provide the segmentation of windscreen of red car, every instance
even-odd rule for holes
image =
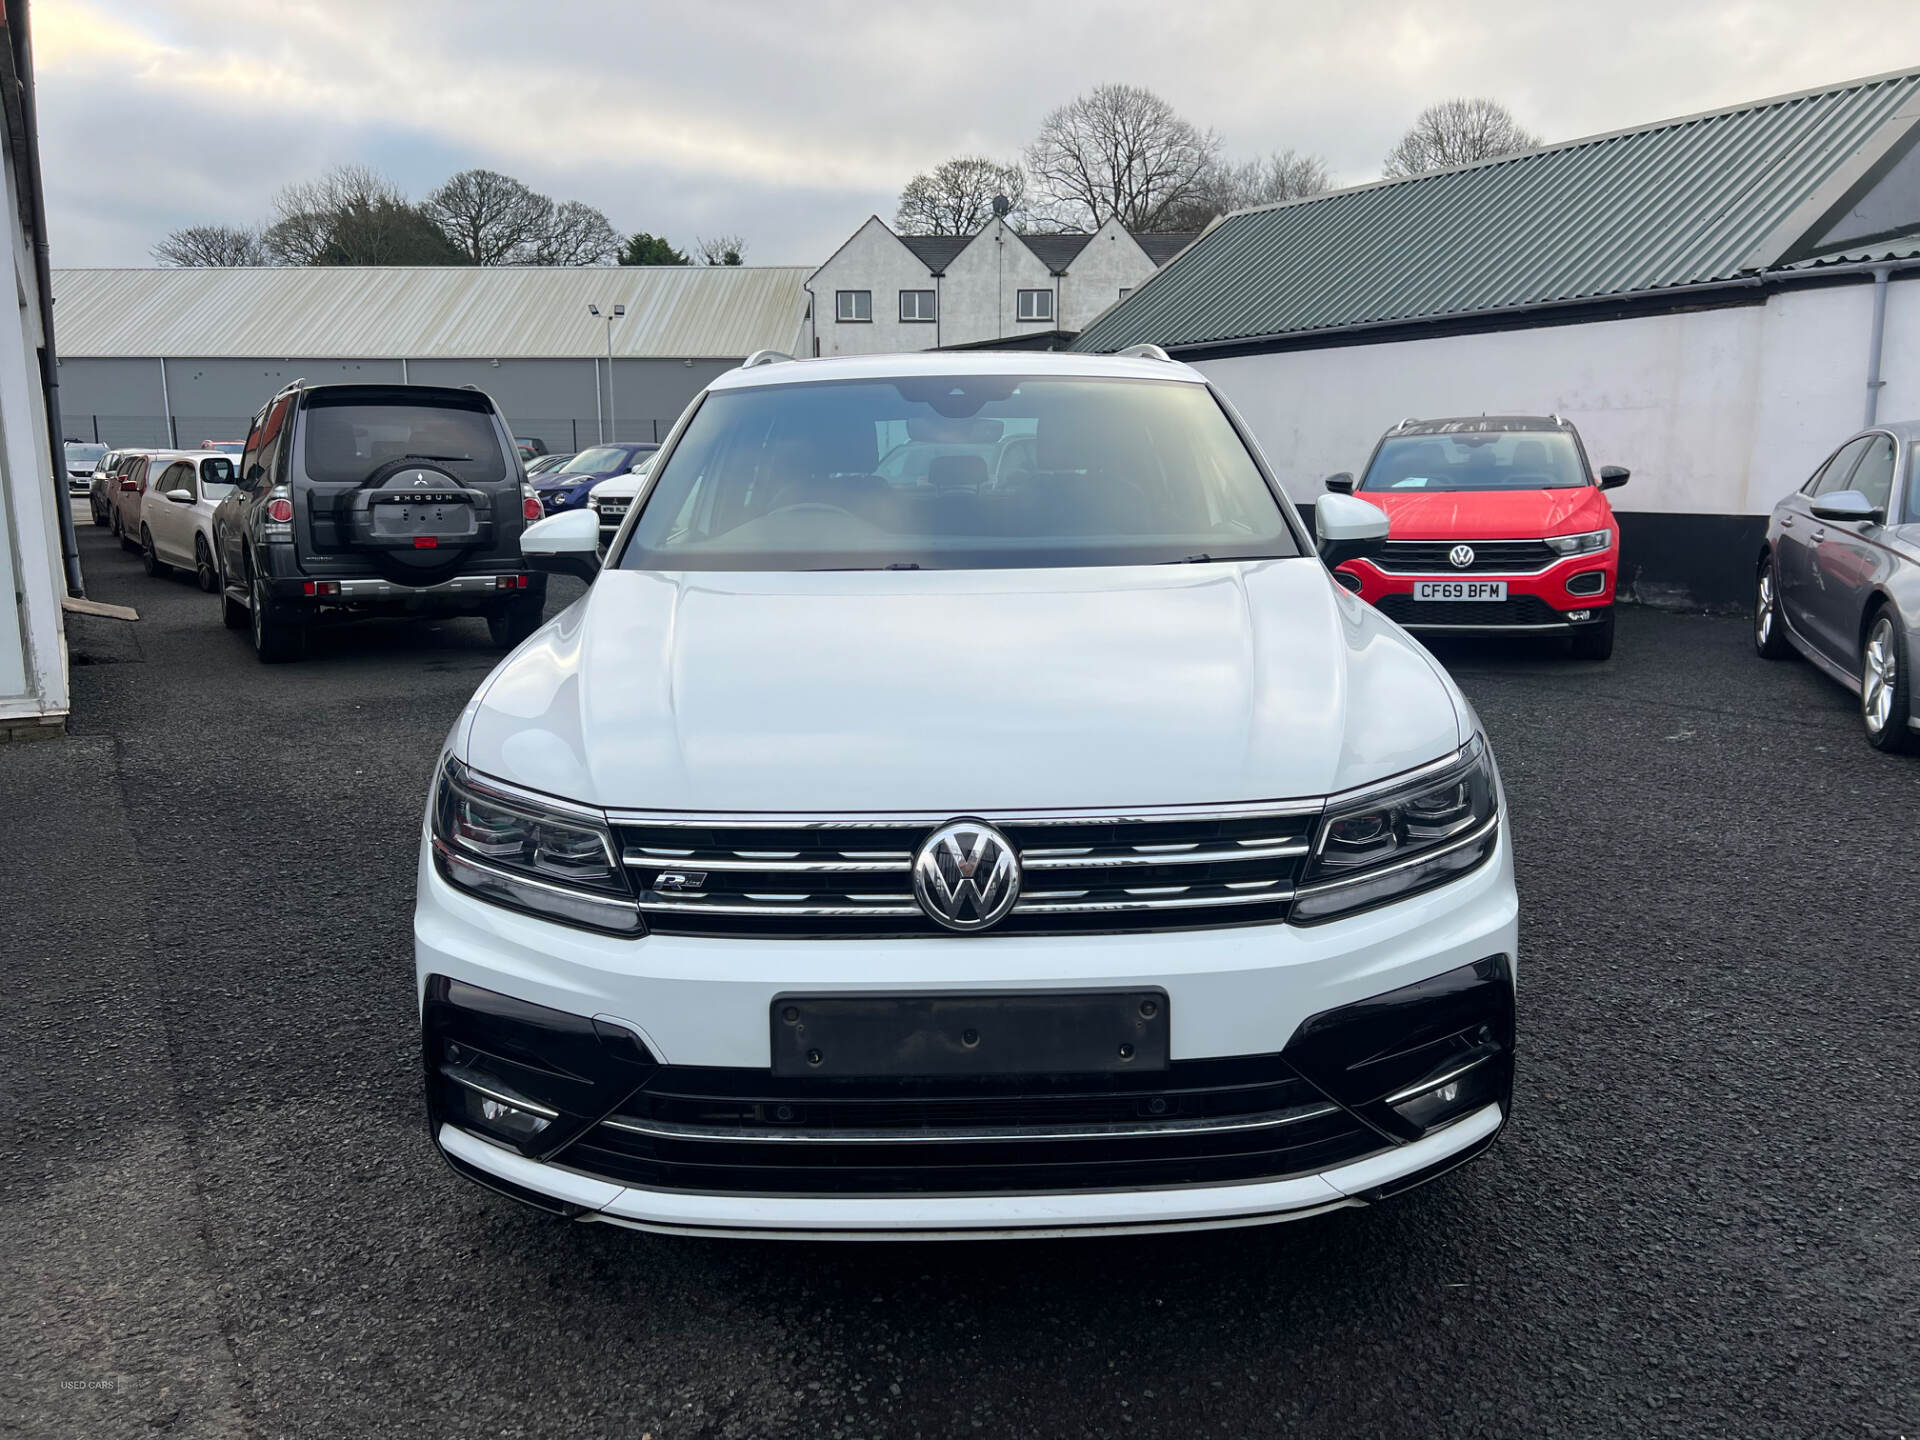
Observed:
[[[1384,440],[1358,489],[1383,492],[1522,490],[1578,488],[1589,484],[1572,438],[1562,431],[1412,435]]]
[[[1273,494],[1210,391],[1198,384],[1114,379],[962,375],[874,381],[796,383],[714,392],[705,399],[654,484],[619,566],[647,570],[795,570],[1072,567],[1295,556],[1301,553]]]

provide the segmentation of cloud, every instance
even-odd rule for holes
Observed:
[[[179,223],[258,218],[279,186],[345,160],[374,163],[417,194],[468,164],[506,170],[557,196],[592,202],[623,228],[665,233],[684,244],[700,233],[742,231],[757,263],[816,263],[871,211],[890,217],[899,187],[915,171],[963,150],[1013,157],[1051,107],[1106,79],[1150,85],[1243,157],[1286,145],[1325,155],[1342,182],[1372,179],[1386,150],[1422,105],[1457,94],[1491,94],[1549,140],[1577,136],[1920,62],[1920,5],[1874,0],[1819,11],[1788,0],[1673,5],[1670,0],[1617,0],[1609,6],[1488,0],[1471,8],[1377,0],[1342,7],[1246,0],[1167,6],[1160,0],[971,0],[649,3],[528,9],[499,0],[174,1],[163,8],[128,0],[40,0],[35,29],[57,262],[145,264],[150,243]]]

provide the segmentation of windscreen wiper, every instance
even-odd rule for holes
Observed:
[[[1284,557],[1269,555],[1256,555],[1246,556],[1240,555],[1216,557],[1205,553],[1185,556],[1180,559],[1154,563],[1166,565],[1210,563],[1222,563],[1266,560]]]

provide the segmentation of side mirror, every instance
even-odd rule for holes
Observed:
[[[1330,493],[1316,503],[1314,514],[1320,556],[1330,569],[1350,560],[1380,553],[1389,534],[1388,516],[1377,507],[1346,494]]]
[[[175,503],[192,504],[194,498],[191,491],[183,489],[176,489],[166,493],[165,499]]]
[[[550,516],[528,525],[521,537],[521,555],[530,569],[551,573],[571,575],[591,583],[598,572],[599,517],[591,508],[582,508]]]
[[[1339,472],[1326,477],[1323,483],[1326,491],[1331,494],[1351,495],[1356,485],[1353,475],[1348,472]]]
[[[1863,493],[1857,490],[1844,490],[1821,495],[1811,501],[1810,509],[1816,519],[1845,523],[1884,522],[1885,511],[1876,505]]]
[[[1601,468],[1599,472],[1599,488],[1604,489],[1618,488],[1626,483],[1630,477],[1630,472],[1627,468],[1615,465],[1608,465]]]
[[[129,493],[138,493],[140,488],[138,482],[131,479],[124,479],[119,482],[119,487],[121,491]]]

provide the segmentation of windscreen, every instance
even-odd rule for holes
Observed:
[[[101,444],[75,443],[65,445],[65,455],[69,464],[96,464],[106,453],[106,446]]]
[[[360,483],[388,462],[404,459],[427,460],[442,466],[465,483],[499,482],[507,477],[507,459],[485,404],[383,402],[363,399],[334,400],[317,393],[308,404],[303,427],[304,468],[310,479],[326,483]]]
[[[1479,432],[1391,437],[1382,443],[1359,489],[1366,491],[1534,490],[1584,487],[1589,483],[1570,435],[1557,431]]]
[[[629,569],[771,570],[1062,567],[1259,558],[1300,554],[1278,502],[1207,387],[1191,383],[1108,379],[967,375],[852,382],[795,383],[709,394],[656,478],[619,565]]]
[[[629,452],[618,446],[600,446],[582,452],[560,467],[560,473],[600,473],[621,468],[626,461]]]

